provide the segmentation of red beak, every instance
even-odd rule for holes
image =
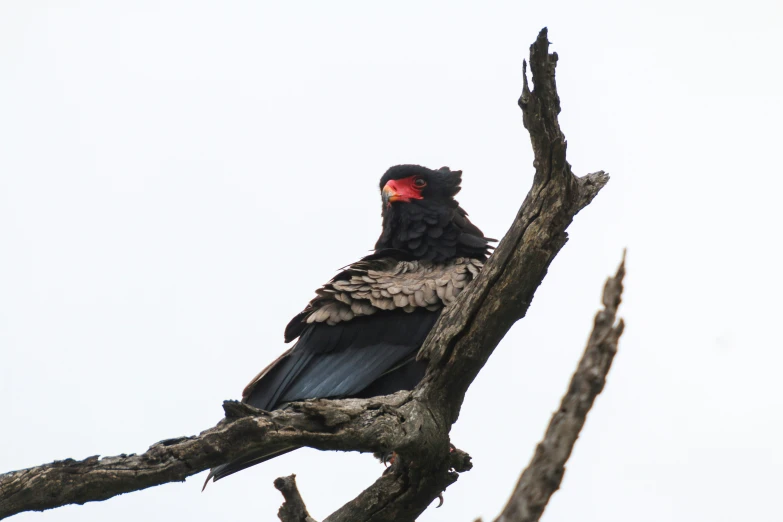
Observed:
[[[421,195],[420,190],[413,185],[413,177],[399,180],[389,180],[382,189],[382,197],[385,205],[389,205],[392,203],[399,201],[408,203],[413,199],[423,199]]]

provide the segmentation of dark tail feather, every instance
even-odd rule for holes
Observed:
[[[300,447],[289,447],[270,454],[266,454],[262,456],[246,456],[232,462],[212,468],[206,479],[202,489],[203,492],[212,478],[214,483],[218,480],[247,468],[298,449]]]

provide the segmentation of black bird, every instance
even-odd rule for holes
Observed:
[[[316,398],[372,397],[415,388],[425,373],[426,361],[416,361],[417,352],[442,311],[478,273],[492,248],[488,243],[496,240],[487,238],[469,219],[454,197],[460,191],[461,171],[452,171],[445,167],[435,170],[416,165],[399,165],[390,168],[381,178],[382,214],[382,231],[372,254],[344,268],[328,283],[318,290],[306,308],[291,320],[285,330],[285,342],[298,341],[286,352],[256,376],[243,392],[243,402],[264,410],[272,410],[292,401]],[[291,447],[269,454],[251,454],[212,469],[205,483],[219,479],[297,448]]]

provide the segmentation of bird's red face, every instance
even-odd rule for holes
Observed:
[[[402,179],[390,180],[386,183],[382,190],[382,197],[386,206],[390,207],[393,202],[404,202],[408,203],[412,200],[423,200],[422,191],[427,185],[426,180],[420,176],[411,176]]]

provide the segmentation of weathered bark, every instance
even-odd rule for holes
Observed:
[[[286,477],[280,477],[274,481],[275,488],[279,490],[284,497],[285,501],[278,512],[278,516],[282,522],[316,522],[309,514],[297,487],[294,474]]]
[[[325,521],[412,521],[462,473],[471,467],[468,455],[451,449],[449,431],[456,420],[467,389],[512,324],[523,317],[552,260],[568,239],[565,231],[575,215],[590,202],[609,179],[602,171],[577,179],[566,160],[566,143],[556,118],[560,110],[555,81],[556,54],[549,54],[546,28],[529,50],[534,89],[530,91],[526,77],[519,102],[535,155],[534,183],[511,227],[477,279],[463,290],[455,304],[446,310],[427,339],[419,355],[430,360],[426,377],[413,392],[401,392],[390,396],[363,400],[316,400],[294,403],[282,411],[264,412],[233,402],[226,403],[226,420],[196,437],[184,437],[156,443],[145,454],[61,461],[0,476],[0,519],[20,512],[98,500],[168,482],[178,481],[249,452],[294,446],[308,446],[320,449],[396,453],[395,464],[364,492],[328,517]]]
[[[104,500],[120,494],[170,482],[183,481],[189,476],[249,452],[269,450],[295,445],[304,445],[321,449],[374,451],[385,445],[392,447],[402,442],[404,425],[398,415],[411,401],[409,391],[374,399],[317,400],[293,404],[284,410],[265,412],[235,401],[225,401],[226,418],[216,426],[195,436],[164,440],[155,444],[141,455],[122,455],[100,459],[96,456],[79,461],[69,459],[0,475],[0,519],[23,511],[47,509],[67,504],[82,504],[89,501]]]

